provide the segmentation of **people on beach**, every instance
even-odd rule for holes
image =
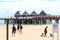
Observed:
[[[18,23],[17,30],[19,30],[19,25]]]
[[[47,34],[47,30],[48,26],[46,26],[45,30],[44,28],[44,33],[45,35],[44,36],[48,35]]]
[[[22,25],[20,25],[20,33],[22,33],[22,29],[23,29]]]
[[[22,30],[23,28],[21,24],[18,24],[17,29],[21,34],[22,32]]]
[[[16,28],[14,24],[13,23],[12,32],[12,36],[15,35],[16,31]]]

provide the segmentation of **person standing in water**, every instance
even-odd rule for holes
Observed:
[[[45,37],[47,34],[47,30],[48,26],[46,26],[46,29],[45,27],[44,31]]]
[[[16,31],[16,28],[14,24],[13,23],[12,32],[12,36],[15,35]]]

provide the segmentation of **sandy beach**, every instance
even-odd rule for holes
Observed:
[[[23,30],[21,31],[23,31],[21,35],[19,31],[16,32],[15,36],[12,37],[12,32],[11,34],[12,26],[13,25],[9,25],[9,40],[53,40],[52,38],[53,38],[53,37],[51,37],[50,38],[50,33],[52,33],[52,25],[22,25],[23,26]],[[6,24],[5,26],[1,26],[0,29],[0,40],[6,40]],[[41,35],[44,31],[44,28],[47,26],[48,26],[48,30],[47,37],[41,37]],[[54,40],[55,40],[57,40],[56,37],[57,39],[57,35],[58,34],[54,33]],[[60,25],[58,25],[59,29],[59,32],[60,30]],[[59,33],[58,31],[59,35],[58,37],[60,38],[60,32]],[[17,28],[17,25],[16,26]]]

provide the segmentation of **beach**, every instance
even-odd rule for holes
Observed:
[[[9,40],[53,40],[53,37],[50,37],[50,32],[52,34],[53,33],[52,30],[52,25],[21,25],[23,26],[22,34],[21,35],[19,31],[16,31],[16,32],[15,36],[12,36],[12,25],[9,25]],[[6,25],[2,26],[0,26],[0,40],[6,40]],[[47,26],[48,26],[48,30],[47,28],[48,32],[46,37],[41,37],[41,34],[44,33],[44,28]],[[57,40],[57,33],[54,33],[54,40]],[[59,34],[58,38],[60,38],[60,32],[58,32],[58,36]],[[57,26],[59,27],[58,31],[60,31],[60,25]],[[17,29],[17,25],[15,25],[16,27]]]

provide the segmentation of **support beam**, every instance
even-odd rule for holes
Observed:
[[[48,19],[50,20],[50,24],[52,24],[52,19]]]
[[[56,23],[60,24],[59,23],[59,19],[55,19]]]
[[[9,38],[9,32],[8,34],[9,30],[8,32],[9,28],[8,30],[9,26],[9,20],[7,18],[6,30],[6,40],[10,39]]]

